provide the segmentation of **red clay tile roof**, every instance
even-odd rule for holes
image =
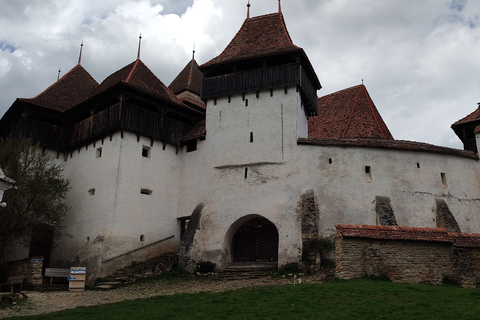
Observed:
[[[480,120],[480,112],[478,107],[477,109],[465,117],[459,120],[452,124],[452,127],[462,124],[464,124],[466,123]]]
[[[448,232],[442,228],[422,228],[410,227],[388,226],[364,225],[336,225],[335,227],[342,237],[375,239],[386,240],[407,240],[420,241],[439,242],[450,243],[458,247],[480,247],[480,234],[458,233]]]
[[[339,91],[319,98],[318,101],[318,111],[317,116],[310,117],[308,122],[309,132],[308,134],[309,138],[333,138],[337,139],[346,138],[372,138],[392,140],[394,139],[374,104],[364,85],[362,84]]]
[[[296,144],[303,145],[330,146],[347,147],[375,148],[382,149],[391,149],[398,150],[444,154],[478,160],[479,158],[477,154],[471,151],[468,151],[438,146],[425,143],[408,141],[398,140],[364,139],[366,138],[354,139],[333,139],[327,138],[319,139],[299,138]]]
[[[206,134],[206,129],[205,120],[201,120],[203,121],[200,121],[190,130],[186,136],[182,138],[182,142],[184,142],[200,138]]]
[[[63,112],[82,102],[89,97],[90,93],[96,88],[98,87],[98,83],[81,65],[77,65],[52,85],[34,98],[26,99],[20,98],[19,100],[27,102],[50,109]]]
[[[185,67],[177,76],[172,82],[169,86],[169,88],[174,94],[178,94],[186,90],[190,91],[200,96],[203,77],[202,73],[199,69],[199,67],[195,59],[192,59]]]
[[[303,49],[293,44],[286,28],[282,13],[274,13],[257,17],[246,19],[240,29],[230,43],[220,55],[207,62],[200,67],[202,69],[223,64],[260,58],[268,56],[299,52],[303,53]]]
[[[137,60],[117,71],[106,78],[93,93],[92,96],[103,92],[120,83],[122,83],[130,87],[158,98],[164,101],[193,111],[198,112],[182,103],[171,90],[166,87],[140,59]]]

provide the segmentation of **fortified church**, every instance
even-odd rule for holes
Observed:
[[[168,251],[180,252],[182,265],[190,269],[196,259],[215,262],[219,271],[235,263],[264,263],[276,266],[298,261],[299,249],[307,238],[335,235],[335,225],[356,225],[443,228],[452,232],[480,233],[480,170],[478,152],[480,113],[476,111],[451,126],[464,144],[465,151],[416,142],[394,140],[363,83],[319,98],[317,92],[322,86],[304,50],[292,43],[279,5],[279,12],[246,19],[235,36],[221,54],[200,65],[193,58],[168,87],[139,58],[98,83],[80,63],[39,95],[30,99],[18,98],[0,120],[0,137],[31,138],[55,156],[64,167],[64,175],[72,181],[67,203],[71,208],[64,220],[63,241],[54,247],[45,246],[19,253],[16,258],[39,255],[45,256],[45,266],[86,265],[90,282],[134,261],[141,261]]]

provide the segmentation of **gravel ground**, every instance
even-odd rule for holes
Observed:
[[[163,295],[170,295],[180,293],[192,293],[206,291],[218,292],[252,286],[293,283],[293,278],[273,278],[266,276],[262,278],[237,280],[220,279],[213,276],[209,278],[202,278],[183,280],[179,279],[173,280],[159,280],[143,281],[106,291],[89,290],[81,291],[53,291],[47,292],[27,291],[27,300],[15,305],[0,310],[0,318],[15,316],[23,316],[54,312],[60,310],[69,309],[81,306],[89,306]],[[303,282],[317,282],[322,279],[312,277],[304,278]]]

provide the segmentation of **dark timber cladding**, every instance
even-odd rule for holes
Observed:
[[[298,87],[308,114],[313,114],[317,113],[317,96],[316,91],[322,87],[303,49],[293,44],[286,28],[282,13],[275,13],[258,17],[246,19],[242,26],[231,42],[220,55],[199,67],[204,75],[202,90],[202,98],[206,99],[249,91],[296,86]]]
[[[127,131],[178,146],[181,144],[181,139],[189,132],[196,122],[204,118],[204,112],[193,109],[180,101],[139,59],[107,77],[99,86],[82,68],[78,66],[34,99],[17,99],[7,113],[0,121],[0,136],[13,136],[17,138],[30,138],[44,147],[60,151],[69,151],[118,131]],[[84,89],[81,95],[72,102],[67,99],[71,91],[79,87]]]

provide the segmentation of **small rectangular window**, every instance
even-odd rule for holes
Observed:
[[[250,132],[250,143],[253,143],[253,132]]]
[[[198,150],[197,149],[197,141],[195,138],[194,140],[188,141],[186,145],[187,147],[187,148],[186,152],[190,152]]]
[[[100,147],[96,149],[96,158],[100,158],[102,155],[102,148]]]
[[[369,166],[365,166],[365,178],[367,183],[371,183],[372,181],[371,167]]]
[[[142,188],[140,191],[141,194],[146,195],[151,195],[152,193],[152,191],[151,190]]]
[[[332,164],[333,163],[332,158],[329,158],[329,164]]]
[[[447,189],[447,185],[446,174],[442,172],[441,173],[441,178],[442,184],[444,189]]]
[[[95,195],[95,189],[93,188],[88,190],[88,194],[91,196]]]
[[[142,149],[142,157],[149,158],[150,156],[150,150],[151,148],[147,146],[143,146]]]

